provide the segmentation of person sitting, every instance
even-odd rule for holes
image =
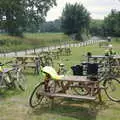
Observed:
[[[113,48],[112,44],[109,44],[107,50],[105,50],[105,55],[107,56],[116,55],[116,53],[113,49]]]

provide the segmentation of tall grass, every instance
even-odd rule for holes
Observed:
[[[18,37],[14,37],[3,34],[0,34],[0,52],[6,52],[15,51],[28,49],[41,47],[50,46],[54,46],[56,45],[70,43],[68,42],[73,43],[77,41],[70,40],[72,39],[69,36],[65,35],[62,33],[25,33],[23,38]]]

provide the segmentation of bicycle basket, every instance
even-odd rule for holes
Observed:
[[[96,63],[88,63],[87,68],[87,75],[97,75],[98,73],[98,64]]]
[[[75,65],[77,66],[72,66],[71,68],[73,72],[73,75],[77,75],[82,76],[83,74],[83,66],[79,65]]]
[[[87,76],[90,80],[94,81],[98,80],[98,64],[96,63],[88,63],[87,68]]]

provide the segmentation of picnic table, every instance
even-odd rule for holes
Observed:
[[[99,85],[99,81],[93,81],[88,78],[85,76],[76,76],[70,75],[72,76],[63,76],[58,80],[53,80],[47,81],[47,80],[37,85],[31,95],[29,100],[30,106],[34,108],[35,107],[39,104],[44,105],[48,104],[43,100],[46,99],[46,101],[50,101],[51,99],[51,107],[55,106],[54,105],[54,101],[56,97],[65,98],[77,99],[88,100],[92,100],[92,101],[96,99],[98,94],[98,96],[100,101],[102,100],[101,97],[101,89]],[[39,99],[41,99],[39,103],[38,100],[35,96],[33,96],[37,94],[36,93],[40,95]]]
[[[14,57],[17,59],[15,60],[22,61],[24,64],[25,61],[29,59],[34,60],[37,58],[39,58],[39,56],[37,55],[25,55],[27,56],[24,55],[22,56],[18,56]]]
[[[40,57],[37,55],[28,55],[24,56],[18,56],[14,57],[16,58],[16,63],[19,64],[21,63],[24,67],[24,69],[29,67],[30,68],[34,68],[34,73],[35,73],[39,74],[40,62]]]

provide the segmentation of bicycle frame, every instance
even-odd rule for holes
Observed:
[[[0,84],[2,88],[2,83],[4,83],[4,87],[12,88],[16,88],[17,86],[16,85],[16,81],[17,83],[21,90],[22,89],[23,91],[23,86],[22,88],[21,84],[19,84],[21,78],[20,77],[21,67],[20,69],[19,65],[16,65],[9,68],[2,68],[2,66],[6,65],[4,64],[1,65],[1,71],[2,69],[1,74],[1,84]]]

